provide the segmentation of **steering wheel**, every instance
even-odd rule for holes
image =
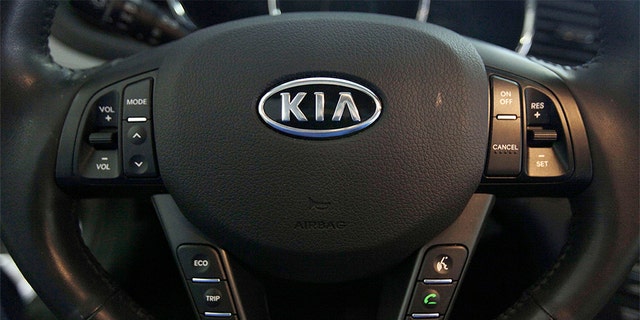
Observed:
[[[147,319],[152,317],[115,284],[82,242],[73,199],[96,190],[155,192],[152,198],[200,318],[268,319],[263,292],[248,294],[247,281],[254,274],[318,283],[331,283],[382,275],[391,284],[377,314],[379,319],[446,318],[483,223],[496,195],[570,195],[573,213],[570,238],[554,266],[500,317],[519,319],[586,319],[594,316],[622,281],[638,256],[638,42],[638,1],[602,4],[604,43],[596,59],[583,66],[566,68],[528,59],[492,45],[464,38],[443,28],[404,19],[368,14],[300,14],[252,18],[208,28],[175,42],[89,70],[69,70],[52,62],[47,41],[57,3],[50,1],[2,1],[2,238],[13,258],[40,297],[58,317],[66,319]],[[536,123],[535,111],[546,112],[548,122]],[[536,161],[548,161],[554,172]]]

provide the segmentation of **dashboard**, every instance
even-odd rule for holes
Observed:
[[[356,1],[332,0],[258,0],[233,1],[227,0],[208,1],[192,0],[100,0],[92,1],[73,0],[63,3],[53,28],[53,35],[68,46],[104,59],[111,59],[131,55],[147,48],[178,39],[202,28],[248,17],[304,12],[363,12],[397,16],[443,26],[462,35],[490,43],[527,55],[563,65],[577,65],[585,63],[594,57],[599,47],[600,23],[598,13],[592,3],[575,1],[522,0],[508,1],[384,0],[360,0]]]

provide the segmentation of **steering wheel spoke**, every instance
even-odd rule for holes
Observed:
[[[447,318],[457,292],[463,281],[467,262],[471,259],[486,216],[493,206],[494,196],[486,194],[475,194],[457,219],[446,229],[427,243],[407,260],[386,274],[371,280],[381,283],[378,319],[438,319]],[[190,293],[195,313],[200,317],[211,319],[268,319],[266,303],[270,298],[261,284],[260,276],[248,270],[186,219],[171,196],[166,194],[152,196],[155,208],[171,247],[173,255],[182,273],[186,286]],[[303,290],[297,294],[304,295],[308,293]],[[292,312],[299,309],[291,305]]]

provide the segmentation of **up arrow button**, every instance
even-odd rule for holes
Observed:
[[[146,131],[142,126],[138,125],[133,125],[128,131],[127,135],[128,139],[132,144],[139,145],[145,142],[147,137],[147,135]]]

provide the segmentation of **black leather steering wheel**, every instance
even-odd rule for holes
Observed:
[[[533,61],[488,44],[468,41],[443,29],[406,20],[372,15],[287,15],[277,18],[254,18],[206,29],[174,43],[86,71],[70,70],[55,64],[50,56],[47,41],[56,6],[54,1],[2,1],[2,238],[18,266],[47,306],[62,319],[146,319],[152,317],[112,281],[81,240],[72,189],[61,185],[61,142],[78,140],[65,134],[65,123],[79,123],[71,105],[85,105],[95,93],[122,80],[145,76],[151,71],[155,83],[153,125],[159,168],[165,185],[186,217],[205,235],[248,265],[283,278],[324,281],[352,279],[388,270],[434,238],[441,237],[466,214],[463,210],[479,186],[486,192],[505,187],[490,181],[480,186],[488,138],[487,71],[543,84],[565,104],[575,156],[574,170],[591,182],[531,181],[508,183],[509,188],[522,185],[541,194],[539,186],[571,196],[573,215],[569,240],[556,264],[500,318],[529,319],[585,319],[593,317],[620,284],[639,255],[638,105],[639,72],[638,1],[601,4],[604,43],[596,59],[574,69]],[[343,77],[374,88],[385,106],[379,123],[343,139],[310,140],[284,135],[264,125],[254,111],[260,97],[269,89],[294,78]],[[291,202],[291,206],[334,205],[339,213],[354,211],[355,221],[370,230],[383,220],[399,232],[371,234],[357,230],[327,236],[307,231],[300,244],[294,243],[298,234],[251,223],[269,224],[265,216],[288,221],[272,203],[282,201],[296,188],[309,185],[308,178],[285,175],[280,165],[296,157],[303,172],[316,168],[327,174],[316,191]],[[446,114],[431,112],[425,126],[423,112],[397,113],[399,102],[428,103],[449,108]],[[343,178],[357,194],[346,190],[344,199],[327,191],[340,187]],[[326,155],[317,148],[339,150],[327,156],[335,162],[325,166],[313,160]],[[439,217],[434,223],[412,216],[416,211]],[[384,214],[372,213],[371,222],[363,218],[365,210],[382,207]],[[214,218],[208,209],[214,204],[227,214]],[[199,136],[207,145],[196,151],[192,139]],[[269,258],[283,258],[292,270],[283,270],[282,264]],[[425,87],[424,98],[414,92],[417,85]],[[237,108],[249,100],[250,114]],[[194,162],[194,167],[179,165],[186,157]],[[372,259],[373,248],[387,259]],[[352,173],[366,167],[373,175]],[[202,108],[210,97],[215,108]],[[237,218],[242,209],[251,220]],[[344,164],[349,170],[327,170]],[[252,199],[238,204],[232,197]],[[417,230],[429,234],[423,238],[414,235]],[[105,188],[94,180],[88,187]],[[201,129],[211,123],[216,131]],[[251,132],[239,137],[237,129]],[[162,198],[155,198],[156,206],[162,206]],[[214,165],[197,165],[213,159]],[[360,158],[347,150],[367,155]],[[407,76],[408,71],[425,77]],[[451,73],[448,79],[436,77]]]

